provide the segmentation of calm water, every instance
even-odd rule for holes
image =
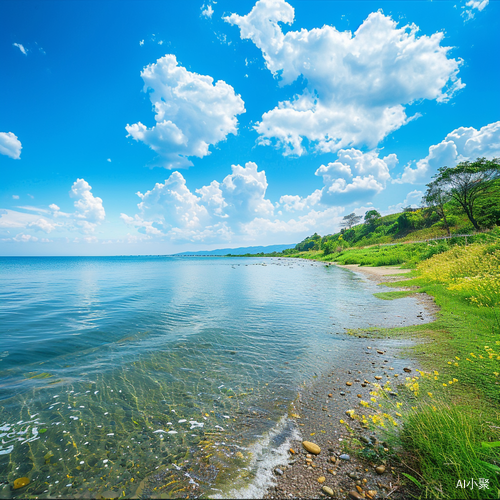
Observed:
[[[0,484],[0,496],[83,497],[153,494],[177,497],[189,494],[219,496],[241,493],[261,495],[273,463],[278,463],[289,439],[296,432],[286,415],[300,385],[327,368],[356,358],[355,339],[331,334],[349,328],[374,325],[414,309],[413,298],[387,302],[371,296],[377,287],[362,277],[333,266],[281,259],[128,257],[119,258],[0,258],[0,481],[12,483],[16,478],[29,477],[30,485],[12,493],[9,486]]]

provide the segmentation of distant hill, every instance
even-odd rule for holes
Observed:
[[[211,250],[191,252],[184,252],[173,255],[178,256],[186,256],[217,255],[221,256],[230,254],[233,255],[243,255],[249,253],[251,254],[264,253],[280,252],[286,249],[294,248],[297,244],[290,244],[286,245],[255,246],[249,247],[230,248]]]

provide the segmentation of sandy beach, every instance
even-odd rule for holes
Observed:
[[[275,469],[276,484],[268,490],[266,498],[319,498],[324,497],[357,499],[362,498],[388,498],[402,499],[409,498],[410,491],[404,488],[401,481],[401,459],[396,450],[390,449],[381,432],[362,427],[359,421],[350,418],[346,411],[351,410],[368,415],[368,411],[360,406],[360,400],[369,401],[373,383],[383,384],[390,379],[394,392],[392,396],[397,401],[397,384],[416,372],[418,361],[400,355],[401,349],[411,344],[407,341],[383,339],[357,338],[355,342],[360,356],[353,366],[337,367],[329,373],[322,375],[305,387],[294,404],[294,408],[291,413],[297,424],[303,440],[317,444],[321,450],[319,454],[308,453],[300,440],[292,443],[288,463]],[[394,267],[362,267],[350,265],[341,267],[359,273],[378,282],[401,280],[402,276],[394,276],[411,271]],[[418,293],[423,312],[411,323],[431,322],[437,309],[431,297]],[[366,458],[360,459],[358,454],[350,452],[353,443],[359,449],[364,448]]]

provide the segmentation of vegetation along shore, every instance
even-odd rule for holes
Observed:
[[[330,496],[336,498],[438,498],[447,499],[498,498],[500,490],[500,223],[500,184],[498,178],[487,179],[471,210],[458,201],[457,187],[449,184],[450,173],[442,169],[439,174],[447,180],[448,191],[441,190],[436,180],[430,183],[421,209],[406,208],[402,213],[382,217],[374,210],[367,212],[364,219],[352,213],[344,218],[344,229],[339,233],[322,237],[316,234],[278,255],[335,263],[356,272],[363,272],[380,283],[379,299],[394,300],[410,295],[431,297],[436,307],[434,320],[411,326],[346,331],[360,340],[360,363],[344,373],[334,370],[303,392],[292,415],[297,421],[304,440],[319,444],[320,451],[307,443],[296,443],[292,450],[290,464],[278,472],[278,483],[268,496]],[[457,166],[458,180],[471,180],[471,164]],[[399,339],[405,347],[398,352],[383,343]],[[403,371],[393,368],[402,357],[407,363]]]

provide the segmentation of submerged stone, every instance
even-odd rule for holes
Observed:
[[[30,479],[26,477],[23,477],[15,479],[13,487],[14,490],[17,489],[21,488],[29,484],[30,483]]]

